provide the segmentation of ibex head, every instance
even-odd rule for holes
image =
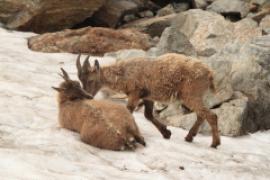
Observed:
[[[62,74],[59,75],[64,79],[64,82],[61,83],[59,87],[51,87],[55,90],[58,91],[61,95],[62,100],[68,100],[85,99],[93,99],[93,96],[89,94],[84,90],[82,88],[79,82],[78,81],[74,81],[70,79],[66,71],[62,68],[61,67]]]
[[[101,87],[101,72],[99,63],[96,59],[93,67],[92,68],[89,61],[89,57],[91,56],[87,56],[83,64],[83,66],[81,66],[80,60],[80,56],[79,54],[76,63],[78,73],[78,77],[80,80],[82,84],[84,89],[88,92],[94,96],[97,93]]]

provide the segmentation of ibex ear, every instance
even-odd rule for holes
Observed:
[[[66,90],[63,88],[52,87],[53,89],[59,92]]]
[[[95,70],[98,71],[100,70],[100,66],[98,60],[96,58],[94,65]]]
[[[82,67],[80,61],[81,54],[79,54],[76,61],[76,65],[77,69],[78,77],[80,77],[82,73]]]
[[[63,76],[62,76],[65,81],[69,81],[70,79],[66,71],[62,68],[61,69],[61,70],[63,74]]]
[[[91,68],[89,60],[90,55],[88,55],[85,60],[83,64],[82,71],[83,72],[89,72]]]

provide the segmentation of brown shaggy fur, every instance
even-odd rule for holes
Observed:
[[[170,137],[170,133],[165,126],[156,120],[153,116],[153,101],[166,102],[170,102],[176,100],[181,100],[182,103],[191,110],[195,111],[197,115],[197,120],[186,137],[186,141],[192,141],[204,119],[206,119],[212,128],[213,141],[211,146],[216,147],[220,144],[220,140],[217,123],[217,116],[204,105],[204,95],[209,89],[214,91],[213,76],[210,69],[199,61],[183,55],[173,53],[169,53],[161,56],[155,59],[137,58],[115,64],[107,67],[99,68],[99,64],[96,60],[95,65],[92,69],[87,59],[82,68],[77,60],[78,75],[83,84],[84,88],[93,95],[102,87],[108,87],[114,90],[128,94],[128,102],[127,107],[132,112],[138,104],[139,100],[143,99],[145,107],[145,114],[146,118],[153,122],[166,139]]]
[[[82,140],[84,142],[97,147],[106,149],[115,150],[134,149],[136,146],[136,142],[140,143],[145,146],[144,138],[140,134],[139,130],[131,114],[124,106],[113,103],[109,101],[104,101],[88,100],[93,97],[86,92],[82,89],[78,81],[73,81],[68,78],[65,78],[65,82],[61,83],[59,88],[54,88],[59,92],[58,96],[59,108],[59,122],[62,127],[69,129],[73,131],[79,132]]]
[[[56,52],[85,53],[89,53],[93,55],[102,55],[109,52],[117,51],[123,49],[133,49],[131,48],[147,50],[152,46],[152,44],[148,35],[140,32],[133,29],[120,29],[116,30],[108,28],[96,27],[87,27],[83,28],[74,30],[66,30],[59,32],[51,33],[47,33],[29,38],[28,43],[28,47],[34,51],[49,52]]]

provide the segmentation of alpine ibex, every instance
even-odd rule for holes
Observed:
[[[136,107],[140,99],[142,99],[145,107],[145,117],[155,125],[165,138],[169,138],[171,133],[164,125],[154,118],[153,113],[153,101],[168,102],[175,100],[180,100],[184,106],[191,110],[196,112],[197,116],[197,120],[186,137],[186,141],[191,142],[196,135],[201,124],[206,119],[212,130],[212,142],[211,147],[217,147],[220,143],[220,139],[218,130],[217,115],[209,110],[204,103],[204,99],[206,94],[209,90],[214,92],[213,77],[212,72],[208,67],[197,60],[183,55],[173,53],[169,53],[164,55],[160,56],[155,59],[145,58],[134,58],[127,61],[122,61],[113,65],[107,66],[101,68],[98,61],[96,59],[94,66],[91,67],[87,57],[82,67],[80,63],[80,55],[78,56],[77,61],[78,76],[82,83],[84,89],[94,95],[103,87],[107,87],[113,90],[127,94],[128,98],[127,108],[132,112]]]
[[[134,149],[136,146],[136,142],[145,145],[144,139],[141,135],[132,115],[124,106],[108,101],[102,101],[92,100],[92,96],[82,89],[79,82],[71,80],[66,72],[61,68],[65,82],[62,82],[58,88],[54,87],[53,88],[58,91],[59,117],[59,122],[62,127],[80,133],[82,141],[91,145],[101,148],[113,150],[117,150]]]

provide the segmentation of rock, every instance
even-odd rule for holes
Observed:
[[[173,7],[175,12],[178,13],[188,10],[190,7],[191,9],[191,4],[188,2],[180,2],[178,3],[173,1],[172,4]]]
[[[197,8],[202,9],[206,9],[207,5],[208,7],[208,2],[205,0],[194,0],[195,6]]]
[[[127,14],[129,15],[125,15],[123,19],[123,22],[127,23],[128,22],[134,21],[135,20],[139,18],[133,14]]]
[[[196,56],[196,52],[194,47],[190,42],[188,38],[187,38],[185,34],[177,30],[173,29],[173,27],[167,27],[163,32],[160,40],[155,51],[157,57],[158,56],[167,53],[178,53],[192,56]]]
[[[117,60],[115,61],[119,61],[133,58],[142,57],[146,57],[147,55],[145,51],[138,49],[123,49],[125,50],[121,50],[114,52],[105,53],[104,57],[111,57],[115,59]]]
[[[262,34],[262,29],[257,25],[259,24],[252,19],[250,18],[246,18],[234,23],[233,36],[233,40],[236,41],[243,43],[247,42],[251,39],[255,37],[261,36]]]
[[[225,20],[223,16],[220,15],[213,12],[204,11],[199,9],[194,9],[178,14],[174,20],[172,21],[171,30],[164,33],[165,38],[161,37],[162,42],[159,43],[164,44],[164,47],[169,46],[175,44],[180,44],[176,46],[179,48],[181,44],[187,44],[191,43],[195,49],[197,55],[204,57],[210,57],[224,48],[226,44],[231,42],[238,41],[243,43],[254,37],[261,35],[261,30],[258,26],[256,22],[251,19],[244,19],[236,23],[234,23]],[[165,39],[169,36],[167,33],[171,34],[172,37],[167,43]],[[193,53],[184,53],[187,54],[195,54]],[[177,43],[172,41],[177,40]],[[175,38],[179,36],[182,38]]]
[[[157,11],[157,16],[159,16],[159,17],[168,15],[173,14],[175,13],[174,9],[172,5],[173,4],[168,4],[168,5],[164,7]]]
[[[141,19],[128,23],[123,26],[123,28],[134,28],[140,31],[150,35],[151,37],[160,36],[165,28],[171,25],[171,22],[175,16],[175,14],[173,14],[169,15],[160,17],[146,18]]]
[[[270,15],[265,16],[262,20],[261,19],[260,26],[265,34],[270,34]]]
[[[232,63],[231,61],[227,61],[220,58],[221,59],[209,59],[202,61],[205,63],[213,70],[214,79],[214,83],[216,91],[215,95],[214,96],[211,92],[207,94],[207,98],[205,98],[205,105],[210,108],[221,104],[231,99],[233,95],[233,91],[232,84],[231,85],[232,80],[230,76],[227,75],[231,73],[232,67]]]
[[[227,44],[217,53],[210,57],[203,57],[203,62],[210,66],[214,73],[214,82],[217,89],[216,95],[212,99],[208,98],[207,107],[214,107],[219,119],[219,126],[220,130],[223,135],[235,136],[264,129],[270,129],[270,79],[270,35],[265,36],[259,36],[248,40],[240,38],[240,39]],[[180,110],[176,108],[174,109],[170,108],[169,112],[163,111],[160,117],[164,118],[166,123],[177,126],[183,127],[189,129],[196,118],[195,114],[183,115]],[[201,128],[201,132],[209,132],[210,128],[206,125]]]
[[[153,12],[149,10],[145,11],[143,11],[139,13],[139,16],[142,18],[150,18],[154,16]]]
[[[96,24],[100,26],[105,26],[114,28],[120,25],[121,22],[124,15],[129,14],[133,14],[137,12],[139,8],[138,4],[134,3],[136,2],[125,0],[108,0],[108,2],[98,11],[93,15],[93,19],[95,23]]]
[[[212,4],[207,7],[207,10],[217,12],[215,13],[219,13],[223,15],[235,15],[241,17],[239,18],[243,18],[246,17],[249,11],[249,6],[247,2],[240,0],[235,0],[228,2],[228,0],[217,0],[212,3]]]
[[[240,91],[249,98],[248,105],[248,116],[246,121],[249,126],[245,131],[252,132],[262,129],[270,129],[270,114],[269,110],[270,106],[270,68],[270,61],[269,63],[270,55],[270,35],[254,38],[251,42],[243,46],[235,56],[231,74],[232,80],[232,84],[235,91]]]
[[[184,34],[189,40],[194,47],[199,57],[200,56],[210,56],[214,54],[224,47],[224,46],[229,40],[233,36],[232,32],[233,28],[232,24],[224,19],[225,18],[213,12],[209,12],[198,9],[193,9],[195,10],[190,10],[180,14],[176,17],[172,23],[173,29]]]
[[[11,29],[15,29],[27,31],[33,31],[39,33],[55,31],[64,29],[72,27],[77,24],[89,17],[97,10],[102,6],[105,0],[94,0],[90,1],[86,0],[81,0],[77,1],[71,0],[66,0],[64,4],[62,0],[46,0],[32,1],[4,0],[0,2],[0,21],[6,24],[7,27]]]
[[[48,33],[41,35],[35,36],[29,39],[28,44],[29,48],[35,51],[48,52],[59,52],[82,53],[88,53],[92,55],[103,55],[104,53],[117,51],[123,49],[141,49],[146,50],[151,47],[150,39],[148,35],[139,32],[135,30],[127,29],[116,30],[104,28],[93,28],[89,27],[76,30],[65,30],[60,32],[52,33]]]

